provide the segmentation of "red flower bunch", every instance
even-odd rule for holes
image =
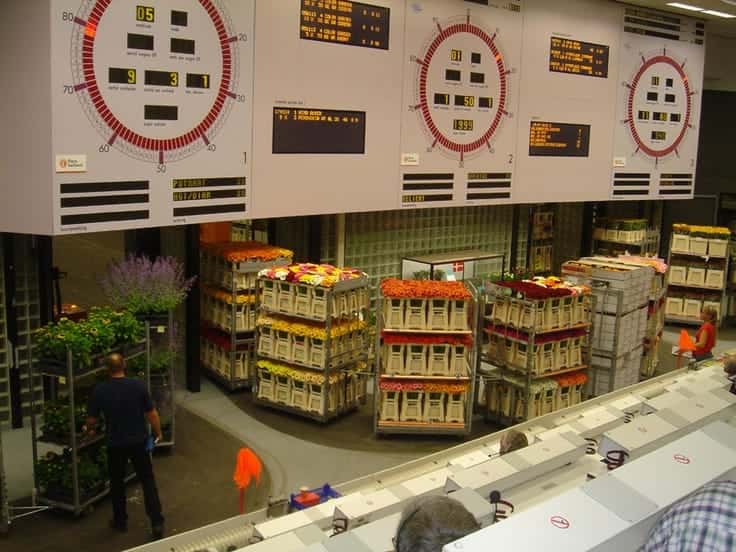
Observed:
[[[535,283],[524,281],[499,281],[494,283],[499,286],[510,288],[515,291],[523,295],[524,298],[531,300],[544,300],[552,298],[563,297],[573,295],[573,290],[564,287],[550,288],[544,287]]]

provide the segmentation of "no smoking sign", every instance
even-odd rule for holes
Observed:
[[[570,522],[565,518],[561,516],[552,516],[550,519],[550,523],[555,527],[559,529],[570,529]]]

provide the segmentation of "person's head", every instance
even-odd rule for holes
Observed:
[[[499,451],[501,455],[512,452],[525,447],[528,446],[528,439],[525,433],[515,430],[510,430],[503,435],[500,442],[500,449]]]
[[[125,368],[126,366],[124,357],[118,353],[113,353],[108,355],[106,361],[107,365],[110,375],[115,376],[123,375],[125,372]]]
[[[705,322],[709,322],[712,324],[716,324],[718,316],[718,312],[712,307],[704,307],[701,312],[700,319]]]
[[[397,530],[394,542],[396,552],[441,552],[444,545],[450,543],[478,530],[480,526],[473,516],[461,503],[446,496],[433,496],[419,499],[408,506],[403,512]]]
[[[730,377],[736,376],[736,356],[729,356],[724,359],[724,370],[726,374]]]

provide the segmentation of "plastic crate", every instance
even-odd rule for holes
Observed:
[[[725,271],[718,269],[707,269],[705,277],[705,286],[717,289],[721,289],[724,287],[725,279]]]
[[[278,288],[277,311],[286,314],[293,314],[294,310],[295,292],[294,287],[291,283],[285,282],[278,282]]]
[[[416,375],[423,376],[427,374],[428,348],[426,345],[420,344],[410,344],[406,346],[406,353],[404,367],[404,374],[409,375]]]
[[[714,257],[725,258],[728,254],[729,240],[710,239],[708,246],[708,256]]]
[[[326,319],[327,315],[327,302],[328,292],[325,288],[316,287],[312,289],[311,304],[311,316],[320,319]]]
[[[689,235],[683,234],[673,234],[672,239],[672,243],[671,250],[674,252],[686,253],[690,253],[690,239]]]
[[[708,252],[708,244],[709,240],[704,238],[694,237],[690,237],[689,244],[689,251],[691,254],[705,256]]]
[[[706,268],[689,267],[687,274],[687,284],[693,286],[705,286],[705,280]]]
[[[412,298],[405,301],[406,310],[404,322],[405,329],[424,330],[427,328],[427,300],[425,299]]]
[[[275,312],[278,308],[278,288],[275,281],[265,279],[261,281],[261,304],[266,308]]]
[[[684,308],[684,299],[676,297],[668,297],[666,303],[666,314],[673,316],[683,316]]]
[[[404,422],[414,421],[415,422],[421,422],[423,419],[423,410],[424,392],[422,391],[412,390],[410,391],[403,391],[402,396],[400,414],[400,420]]]
[[[403,329],[405,322],[405,305],[403,299],[393,298],[386,298],[383,303],[383,314],[385,327],[396,329]]]
[[[310,316],[312,313],[312,304],[313,296],[312,287],[305,285],[296,285],[295,288],[294,311],[295,314],[301,316]]]
[[[668,280],[670,284],[679,285],[685,285],[687,282],[687,267],[681,266],[672,265],[669,270]]]
[[[319,500],[318,503],[322,503],[332,499],[338,498],[342,495],[337,491],[332,488],[329,484],[326,484],[321,487],[314,489],[309,489],[305,492],[317,496]],[[301,500],[299,498],[302,493],[290,494],[289,504],[292,509],[297,510],[303,510],[314,504],[307,505]]]
[[[429,299],[429,311],[428,316],[427,329],[434,330],[446,330],[450,329],[450,307],[448,299]]]
[[[449,326],[451,330],[462,331],[470,329],[469,322],[469,308],[470,302],[465,300],[450,300],[450,317]]]
[[[431,344],[429,348],[428,368],[427,373],[431,376],[450,376],[450,354],[451,346],[447,344]]]
[[[258,348],[258,353],[267,356],[271,356],[274,354],[275,346],[275,333],[270,327],[264,326],[259,327]]]

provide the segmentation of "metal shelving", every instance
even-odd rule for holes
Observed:
[[[89,438],[78,434],[77,424],[79,383],[82,381],[98,377],[107,370],[103,356],[96,357],[90,366],[80,369],[74,361],[72,352],[69,348],[65,365],[55,361],[33,362],[29,368],[29,376],[42,375],[56,378],[56,385],[51,386],[53,397],[47,397],[47,401],[65,399],[69,414],[68,434],[61,436],[53,436],[39,433],[35,412],[35,405],[31,394],[31,414],[32,448],[34,467],[34,486],[38,503],[49,507],[68,511],[78,516],[109,493],[109,483],[105,468],[91,458],[93,454],[100,455],[99,446],[105,443],[104,437]],[[42,458],[38,450],[42,447],[59,458],[71,472],[71,489],[62,487],[49,489],[42,487],[39,475],[39,464]],[[127,362],[145,354],[146,373],[142,375],[147,382],[149,377],[150,345],[147,337],[144,341],[132,347],[123,348],[122,352]],[[85,490],[81,488],[80,470],[82,461],[95,465],[101,476],[100,481],[92,487]],[[150,335],[150,324],[146,321],[146,336]],[[129,475],[125,481],[132,479],[133,475]]]
[[[0,536],[8,532],[10,525],[10,514],[8,492],[4,467],[3,452],[2,431],[0,431]]]
[[[205,284],[201,290],[203,302],[201,316],[203,327],[201,335],[200,362],[204,372],[216,382],[230,391],[251,389],[255,376],[253,368],[255,356],[257,274],[262,270],[276,266],[289,265],[291,258],[278,258],[271,261],[251,261],[231,262],[222,257],[214,250],[203,248],[201,255],[201,267],[202,279]],[[205,302],[213,302],[216,306],[210,310]],[[228,304],[229,313],[224,309],[222,303]]]
[[[507,359],[508,353],[506,345],[500,350],[489,343],[488,351],[482,351],[478,356],[478,373],[482,373],[481,362],[496,367],[491,374],[483,376],[487,384],[504,380],[504,375],[519,376],[524,379],[523,392],[514,394],[510,399],[509,410],[512,414],[491,413],[488,407],[487,416],[502,424],[508,425],[517,423],[521,419],[512,413],[519,412],[518,400],[522,402],[523,412],[522,420],[533,418],[532,411],[533,396],[532,391],[533,382],[553,377],[586,370],[592,365],[592,350],[593,328],[591,317],[595,309],[595,299],[594,295],[555,297],[560,301],[566,298],[576,301],[588,301],[580,312],[587,318],[583,323],[576,319],[574,306],[566,323],[561,322],[553,327],[538,328],[537,322],[525,328],[519,328],[519,324],[510,324],[491,315],[487,311],[498,302],[505,304],[526,316],[530,322],[544,320],[547,307],[544,301],[520,299],[510,296],[511,289],[490,284],[486,284],[481,303],[482,324],[479,333],[478,343],[485,343],[484,336],[493,336],[525,347],[526,363],[522,365]],[[565,366],[561,368],[540,367],[535,349],[546,344],[556,344],[566,339],[580,339],[580,363],[573,366]],[[510,330],[518,335],[510,335],[508,331],[500,330]],[[569,332],[579,332],[571,336]],[[491,324],[485,327],[485,321]]]
[[[665,322],[692,325],[698,325],[703,324],[699,317],[701,309],[707,301],[719,305],[719,324],[723,321],[728,312],[728,284],[730,263],[731,259],[727,247],[725,256],[695,253],[673,248],[675,233],[671,237],[667,263],[669,267],[669,272],[667,278],[668,302],[665,313]],[[673,313],[670,308],[671,301],[680,298],[670,292],[671,288],[684,294],[691,289],[696,296],[688,299],[700,305],[695,316]],[[687,282],[689,271],[695,268],[701,268],[704,272],[704,283],[709,271],[722,271],[721,285],[719,287]],[[672,281],[673,269],[684,270],[686,282]],[[684,264],[696,258],[703,263],[703,267],[688,267]],[[683,309],[688,297],[682,296]],[[682,260],[682,264],[678,264],[678,259]]]
[[[156,448],[173,448],[176,441],[176,407],[174,395],[176,387],[175,372],[175,357],[176,349],[173,311],[169,311],[167,314],[142,318],[147,324],[148,337],[147,342],[148,350],[146,356],[147,367],[146,372],[146,383],[153,402],[160,415],[163,438],[156,444]],[[163,369],[152,373],[153,360],[162,357],[167,360]]]
[[[427,302],[427,309],[433,309],[432,301],[446,301],[448,312],[453,301],[464,302],[468,329],[450,329],[448,320],[448,329],[408,329],[385,326],[384,302],[397,300],[383,295],[380,289],[377,300],[375,355],[376,364],[374,390],[374,433],[379,434],[402,434],[467,435],[471,432],[475,377],[476,340],[471,338],[475,333],[477,314],[474,310],[477,301],[469,298],[462,301],[437,297],[417,299]],[[407,359],[411,356],[411,348],[419,345],[420,341],[415,341],[421,336],[435,338],[448,337],[449,343],[443,343],[431,341],[423,345],[427,347],[425,364],[432,363],[433,347],[448,348],[446,360],[447,371],[441,374],[407,374],[394,372],[389,360],[390,356],[384,354],[383,348],[394,346],[383,342],[386,334],[406,337]],[[402,390],[381,390],[381,383],[392,380],[399,382],[427,383],[429,390],[425,387]],[[430,386],[442,383],[463,385],[462,391],[434,391]],[[460,372],[455,366],[456,348],[463,346]],[[471,346],[455,344],[451,340],[468,336],[472,342]],[[411,407],[415,412],[404,411],[404,400],[418,403]],[[411,397],[411,393],[422,393],[421,397]],[[411,302],[413,297],[400,300]]]
[[[365,373],[367,365],[368,329],[365,323],[369,301],[369,279],[365,275],[354,279],[339,281],[328,287],[297,282],[286,282],[265,277],[258,278],[255,343],[256,375],[253,387],[253,400],[258,405],[324,423],[357,409],[366,398]],[[308,328],[318,334],[322,331],[323,338],[299,332]],[[279,368],[261,367],[261,360]],[[291,375],[280,374],[279,369],[291,370]],[[340,324],[348,324],[339,334]]]

